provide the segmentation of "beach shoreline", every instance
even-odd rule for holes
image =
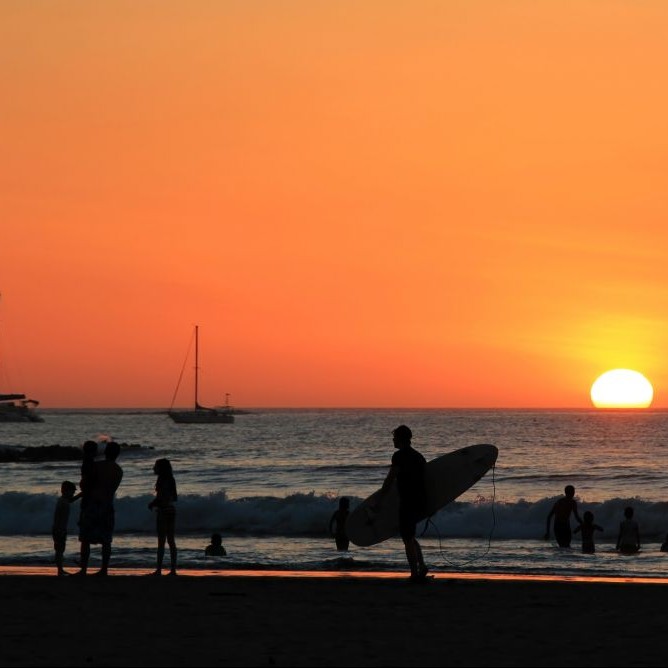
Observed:
[[[39,574],[6,566],[0,572],[4,603],[1,614],[3,637],[0,663],[4,666],[45,665],[189,666],[200,665],[340,665],[559,666],[568,664],[597,666],[664,665],[666,626],[662,612],[667,591],[665,582],[609,582],[562,577],[549,581],[532,578],[493,578],[483,575],[441,573],[424,585],[410,585],[403,573],[359,574],[256,571],[251,575],[220,571],[215,574],[189,571],[176,578],[151,578],[117,569],[111,577],[57,578],[49,568]]]
[[[182,568],[178,570],[179,577],[218,578],[234,578],[311,579],[395,580],[404,581],[408,576],[406,571],[331,570],[278,569],[272,568],[240,569],[218,568]],[[668,585],[668,577],[620,576],[611,576],[576,574],[556,574],[430,571],[429,580],[453,580],[488,582],[542,582],[561,583],[574,582],[594,584],[627,584]],[[18,577],[52,577],[56,575],[55,566],[0,565],[0,578],[9,576]],[[153,574],[154,568],[112,567],[108,573],[109,577],[141,577]],[[87,577],[94,577],[99,567],[92,567]],[[73,567],[66,570],[70,576],[76,574],[77,568]],[[163,574],[167,577],[167,569]]]

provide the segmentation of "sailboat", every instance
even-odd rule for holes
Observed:
[[[171,407],[167,414],[175,423],[196,424],[225,423],[234,423],[234,416],[230,407],[228,406],[221,408],[209,408],[200,405],[198,399],[199,354],[199,348],[198,337],[199,327],[195,325],[195,379],[194,402],[194,408],[190,410],[173,410]],[[178,392],[178,385],[175,394]]]

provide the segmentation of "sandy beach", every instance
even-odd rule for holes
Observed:
[[[59,578],[42,575],[16,575],[8,568],[0,578],[3,596],[0,665],[147,666],[243,665],[358,666],[406,665],[413,666],[550,666],[579,665],[598,666],[665,665],[665,635],[668,625],[663,611],[668,585],[664,584],[563,581],[454,579],[443,574],[424,585],[410,585],[398,577],[290,577],[188,576],[155,578],[117,574],[108,578]]]

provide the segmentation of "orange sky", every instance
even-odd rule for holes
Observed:
[[[0,352],[3,356],[0,391],[25,391],[46,406],[168,406],[195,322],[201,325],[202,402],[221,404],[227,391],[238,406],[577,407],[590,405],[589,386],[608,368],[627,367],[643,371],[655,386],[655,407],[668,407],[668,90],[666,83],[668,4],[661,0],[392,1],[107,0],[39,3],[5,0],[0,6]]]

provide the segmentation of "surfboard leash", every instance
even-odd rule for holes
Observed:
[[[460,569],[484,558],[488,555],[491,549],[492,540],[496,525],[495,500],[496,495],[495,474],[495,463],[492,468],[492,482],[493,488],[492,509],[492,526],[488,538],[487,546],[483,554],[479,555],[459,564],[454,563],[446,557],[443,550],[442,537],[436,525],[432,520],[431,516],[426,519],[424,528],[420,537],[424,536],[430,524],[432,525],[438,537],[439,543],[439,552],[443,560],[449,565],[454,568]]]

